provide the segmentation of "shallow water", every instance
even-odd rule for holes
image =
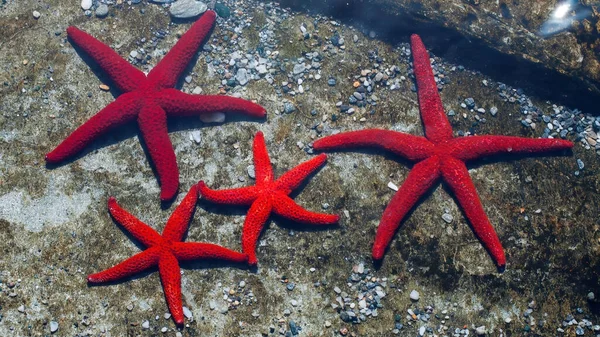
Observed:
[[[180,191],[172,203],[160,203],[158,174],[135,121],[106,133],[76,156],[56,165],[47,165],[43,157],[83,123],[122,94],[104,71],[66,36],[66,27],[74,25],[105,43],[136,68],[148,74],[199,16],[181,20],[170,15],[174,2],[93,1],[86,12],[79,3],[6,1],[0,5],[0,220],[0,335],[119,336],[127,335],[300,336],[460,336],[471,335],[508,336],[526,333],[539,336],[600,334],[598,265],[600,246],[598,156],[597,75],[595,4],[573,5],[564,18],[570,25],[547,27],[558,6],[548,1],[531,3],[423,1],[418,4],[387,0],[359,1],[205,1],[219,15],[211,35],[179,79],[176,88],[188,94],[229,95],[251,100],[267,109],[265,120],[227,113],[223,123],[195,117],[168,117],[168,127],[179,169]],[[274,216],[268,220],[257,246],[258,268],[216,261],[182,263],[182,298],[186,316],[185,325],[178,328],[170,316],[158,273],[154,269],[118,283],[90,287],[85,276],[110,267],[146,248],[112,219],[105,204],[110,196],[116,197],[122,207],[160,233],[191,187],[202,179],[214,189],[237,188],[256,184],[252,146],[256,131],[263,131],[275,178],[317,154],[311,145],[320,138],[348,131],[376,128],[424,136],[409,40],[411,33],[419,34],[429,52],[441,102],[455,138],[488,134],[572,140],[573,150],[535,156],[500,156],[468,163],[469,173],[485,211],[506,253],[507,269],[501,274],[471,229],[450,187],[438,183],[410,209],[379,264],[373,262],[371,251],[379,222],[396,189],[403,185],[415,163],[377,150],[328,152],[328,162],[290,196],[309,211],[341,215],[339,226],[315,228]],[[223,206],[200,200],[184,241],[211,242],[240,252],[242,229],[249,207]]]

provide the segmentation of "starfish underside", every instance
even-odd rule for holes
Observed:
[[[504,269],[506,261],[504,251],[497,235],[485,213],[473,183],[469,175],[465,162],[496,154],[530,154],[573,148],[573,143],[565,140],[555,139],[534,139],[505,136],[475,136],[454,138],[450,124],[445,114],[432,71],[429,56],[419,36],[412,34],[411,41],[414,72],[417,84],[420,111],[426,138],[399,132],[375,129],[347,132],[322,138],[314,142],[314,149],[322,151],[371,147],[388,151],[408,160],[416,163],[403,184],[393,197],[383,214],[375,239],[372,255],[375,260],[381,260],[387,247],[393,238],[402,221],[419,199],[439,181],[443,180],[450,188],[470,223],[475,234],[489,253],[500,270]]]
[[[72,133],[52,151],[45,156],[48,163],[58,163],[77,154],[104,133],[128,122],[136,121],[151,159],[155,167],[161,186],[161,201],[172,200],[177,192],[179,184],[179,174],[175,154],[167,131],[167,116],[190,116],[218,112],[236,112],[255,117],[265,117],[265,109],[258,105],[242,99],[227,96],[209,95],[190,95],[174,89],[178,79],[203,42],[210,33],[216,18],[215,12],[207,11],[179,40],[165,56],[147,75],[130,64],[109,47],[88,34],[74,27],[68,27],[67,32],[72,43],[78,46],[98,64],[108,75],[123,94],[91,118]]]
[[[272,168],[262,132],[258,132],[255,137],[253,145],[256,185],[234,189],[220,190],[209,189],[202,180],[198,185],[202,198],[215,203],[250,206],[243,226],[242,239],[242,249],[249,257],[249,263],[254,266],[257,262],[256,251],[257,242],[263,228],[271,213],[275,213],[280,216],[294,221],[312,225],[336,224],[340,216],[311,212],[296,204],[288,195],[321,166],[325,163],[327,156],[323,154],[303,163],[288,171],[278,179],[274,180]]]
[[[136,239],[144,245],[147,249],[104,271],[90,275],[87,277],[89,283],[101,283],[119,280],[157,266],[168,306],[174,320],[179,325],[183,324],[184,318],[181,294],[181,278],[179,261],[214,259],[238,263],[242,263],[247,261],[248,256],[228,249],[215,244],[192,242],[182,242],[194,212],[198,196],[198,187],[194,185],[168,220],[162,235],[120,207],[114,198],[110,198],[108,202],[108,209],[114,220]]]

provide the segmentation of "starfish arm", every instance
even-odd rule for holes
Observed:
[[[503,248],[495,231],[486,215],[479,198],[477,192],[466,167],[462,161],[452,158],[447,158],[442,162],[441,169],[443,178],[454,194],[466,217],[470,223],[475,234],[487,250],[498,267],[502,269],[505,265],[506,261]]]
[[[256,185],[261,185],[273,181],[273,175],[272,168],[265,142],[264,135],[261,131],[256,133],[253,144],[253,149],[255,172],[256,181]]]
[[[211,202],[222,204],[243,205],[251,205],[258,197],[258,191],[255,186],[241,187],[242,188],[219,190],[214,190],[207,187],[205,183],[202,181],[197,185],[202,198]]]
[[[284,174],[277,180],[276,185],[276,190],[282,190],[286,191],[285,195],[286,194],[295,189],[311,174],[321,167],[327,160],[327,156],[325,154],[321,154],[309,160],[304,162],[298,165]]]
[[[366,147],[373,147],[388,151],[412,161],[418,161],[429,157],[433,151],[433,145],[426,138],[389,130],[368,129],[365,130],[346,132],[322,138],[314,142],[313,147],[315,150],[324,151],[342,149],[348,149]]]
[[[160,253],[160,247],[152,247],[135,255],[112,267],[104,271],[98,273],[92,274],[87,277],[88,282],[93,283],[99,283],[110,282],[125,278],[148,269],[158,264]]]
[[[203,259],[215,259],[238,263],[246,263],[249,257],[245,254],[234,251],[215,244],[191,242],[179,242],[172,245],[172,249],[173,253],[179,261]]]
[[[161,236],[153,229],[119,206],[115,198],[111,196],[108,201],[108,208],[111,215],[117,223],[123,227],[126,231],[132,235],[139,241],[147,247],[151,247],[160,244],[163,240]]]
[[[419,104],[421,116],[425,130],[425,134],[428,139],[434,143],[438,143],[452,138],[452,130],[449,122],[445,114],[431,66],[429,55],[421,39],[418,35],[414,34],[411,37],[411,47],[413,58],[413,68],[417,84]]]
[[[562,150],[572,148],[574,144],[570,141],[558,139],[535,139],[507,136],[470,136],[466,137],[456,138],[452,140],[451,149],[451,155],[463,161],[476,159],[487,156],[510,153],[513,154],[534,153],[538,153]]]
[[[165,298],[171,314],[174,320],[177,325],[183,325],[184,321],[184,317],[181,294],[181,277],[180,268],[177,259],[172,253],[165,251],[161,253],[158,264],[160,277],[164,292]]]
[[[196,185],[193,185],[182,201],[177,207],[168,220],[162,235],[165,240],[172,241],[181,241],[187,230],[195,209],[198,197],[198,189]]]
[[[67,34],[71,41],[80,48],[96,62],[108,75],[122,92],[129,92],[138,88],[140,84],[144,82],[146,78],[143,72],[134,67],[108,46],[85,32],[71,25],[67,30]]]
[[[163,89],[158,98],[161,106],[169,115],[178,116],[191,116],[218,112],[227,113],[231,112],[238,113],[254,117],[261,118],[266,115],[266,110],[261,106],[250,101],[239,98],[229,96],[211,95],[195,95],[187,94],[175,89]]]
[[[50,163],[58,163],[76,154],[82,150],[93,141],[109,130],[133,120],[139,111],[139,105],[137,95],[133,94],[125,94],[120,96],[114,101],[101,110],[73,132],[45,157],[46,161]]]
[[[395,194],[386,208],[381,219],[375,238],[372,254],[373,260],[382,260],[386,249],[392,240],[403,219],[406,215],[423,195],[437,182],[441,174],[439,160],[436,156],[415,164],[408,176],[400,188]]]
[[[292,199],[282,193],[277,193],[274,197],[273,210],[276,214],[283,217],[294,221],[312,225],[328,225],[337,223],[339,220],[339,216],[330,214],[318,213],[309,211],[296,204]]]
[[[138,122],[142,136],[156,170],[161,186],[161,192],[160,197],[163,202],[174,198],[177,192],[179,184],[179,173],[174,150],[168,135],[166,112],[157,105],[146,105],[141,110],[138,117]]]
[[[257,264],[256,250],[257,242],[266,222],[269,217],[273,207],[271,199],[268,197],[263,197],[258,199],[253,203],[248,212],[243,226],[242,237],[242,249],[244,253],[248,255],[248,263],[252,266]]]
[[[191,60],[196,54],[200,46],[212,30],[216,17],[216,12],[208,10],[204,13],[190,28],[187,32],[183,34],[179,40],[158,64],[152,69],[148,75],[148,79],[156,84],[158,89],[172,88],[176,85],[179,77],[186,68]]]

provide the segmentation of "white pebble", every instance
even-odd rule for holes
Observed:
[[[53,333],[57,331],[59,327],[59,326],[58,322],[52,321],[50,323],[50,329],[51,333]]]
[[[486,334],[486,330],[485,326],[480,326],[476,328],[476,334],[482,336],[480,335],[484,335]]]
[[[81,3],[81,8],[84,10],[88,10],[92,7],[93,3],[93,1],[91,0],[82,0]]]
[[[389,188],[395,191],[398,191],[398,186],[391,182],[388,182],[388,186],[387,184],[388,188]]]
[[[412,290],[410,294],[410,299],[414,301],[418,301],[420,299],[420,295],[418,291],[414,290]]]
[[[147,329],[149,329],[150,325],[148,320],[145,320],[142,324],[142,328]]]
[[[41,15],[42,14],[38,11],[33,11],[32,14],[35,19],[39,19]]]
[[[184,316],[188,319],[191,319],[193,317],[192,312],[189,310],[190,309],[184,306],[183,309]]]

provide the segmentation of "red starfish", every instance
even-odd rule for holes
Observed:
[[[372,253],[374,260],[381,260],[386,249],[405,216],[417,202],[440,178],[445,181],[453,192],[466,217],[470,221],[473,231],[485,247],[500,270],[504,269],[506,260],[502,246],[495,231],[485,213],[464,162],[490,155],[501,154],[535,153],[572,148],[574,144],[566,140],[548,139],[533,139],[504,136],[478,136],[454,138],[450,124],[445,114],[431,68],[429,56],[419,36],[412,35],[411,44],[421,117],[423,121],[426,138],[399,132],[374,129],[342,133],[317,140],[313,145],[315,150],[326,150],[362,147],[371,147],[384,149],[416,163],[398,192],[394,196],[385,210],[378,228]]]
[[[234,262],[246,262],[249,256],[214,244],[193,242],[181,242],[184,236],[195,209],[198,196],[198,186],[193,186],[179,206],[175,210],[169,219],[161,235],[119,206],[113,196],[108,201],[109,212],[116,222],[123,226],[125,230],[147,247],[147,249],[104,271],[87,276],[89,283],[100,283],[114,281],[128,277],[153,267],[158,266],[160,276],[167,303],[174,320],[179,325],[183,325],[184,319],[181,296],[181,278],[179,262],[200,259],[216,259]]]
[[[198,48],[211,31],[216,15],[214,11],[207,11],[179,40],[167,55],[149,72],[148,76],[128,63],[109,47],[88,34],[74,27],[67,28],[68,37],[87,54],[94,59],[115,83],[118,89],[124,93],[77,129],[51,152],[46,155],[46,161],[50,163],[58,163],[78,153],[99,136],[113,128],[136,119],[143,139],[156,169],[161,186],[161,201],[170,200],[176,195],[179,183],[179,174],[174,151],[168,135],[167,124],[167,116],[189,116],[215,112],[237,112],[256,117],[265,117],[265,109],[254,103],[234,97],[211,95],[193,95],[185,94],[173,88],[176,84],[179,77],[195,54]]]
[[[339,220],[339,216],[334,215],[310,212],[295,203],[288,195],[302,183],[307,177],[324,164],[327,158],[324,153],[308,161],[302,163],[287,172],[278,179],[274,180],[272,168],[262,132],[257,132],[253,145],[254,161],[256,176],[256,185],[234,189],[220,190],[213,190],[207,187],[203,181],[199,182],[198,187],[203,198],[212,202],[225,204],[240,205],[251,205],[244,223],[242,237],[242,249],[249,257],[249,264],[256,265],[257,261],[255,250],[259,236],[267,220],[272,212],[282,217],[295,221],[313,225],[334,224]]]

